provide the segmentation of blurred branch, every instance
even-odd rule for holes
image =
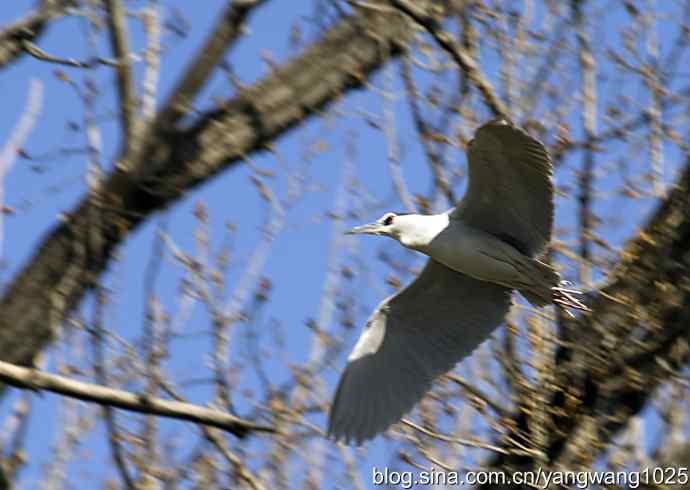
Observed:
[[[93,352],[93,370],[98,384],[102,386],[108,386],[110,382],[106,368],[105,349],[105,338],[106,330],[104,326],[104,311],[106,296],[103,286],[99,283],[95,287],[95,303],[93,323],[91,330],[91,340]],[[127,490],[135,489],[134,481],[127,467],[127,463],[124,454],[123,444],[126,439],[122,435],[117,423],[115,409],[110,405],[103,405],[103,417],[108,436],[108,441],[113,461],[123,483]]]
[[[85,441],[89,433],[94,427],[98,420],[98,411],[96,406],[81,407],[77,400],[69,397],[61,397],[58,401],[60,407],[55,416],[55,422],[63,429],[54,433],[51,448],[51,456],[47,461],[42,470],[42,484],[37,486],[43,490],[58,490],[63,488],[68,480],[68,468],[70,464],[77,456],[77,450]],[[73,361],[84,353],[80,345],[80,340],[75,335],[64,339],[63,349],[57,352],[54,361],[57,369],[61,371],[67,369],[66,362],[68,355]],[[45,366],[45,359],[41,359],[41,364]],[[43,366],[35,368],[39,373]]]
[[[238,478],[246,483],[251,488],[254,490],[262,490],[265,488],[261,483],[248,469],[241,459],[228,448],[225,439],[221,437],[214,431],[208,427],[202,427],[205,437],[213,444],[223,457],[234,469]]]
[[[556,167],[559,161],[561,161],[567,152],[591,147],[597,151],[598,147],[615,139],[625,139],[629,133],[641,128],[650,123],[650,116],[646,111],[642,111],[639,115],[613,127],[600,131],[599,133],[581,141],[569,141],[558,144],[553,150],[552,155]],[[690,94],[690,86],[685,86],[672,95],[668,95],[661,100],[661,108],[662,112],[667,109],[678,104],[679,98],[687,98]]]
[[[246,436],[248,432],[274,432],[273,428],[256,424],[226,413],[193,404],[147,397],[143,395],[115,389],[96,384],[74,380],[63,376],[50,374],[36,369],[23,367],[0,361],[0,380],[15,387],[36,390],[44,390],[87,401],[135,412],[160,416],[193,422],[218,428],[231,433],[241,438]]]
[[[417,5],[407,0],[390,0],[390,3],[425,29],[435,40],[452,58],[478,88],[482,95],[486,104],[495,116],[500,115],[509,116],[508,110],[495,93],[493,86],[482,72],[474,59],[440,27],[435,19],[426,13]]]
[[[71,5],[72,0],[42,0],[40,6],[33,12],[22,19],[11,24],[0,31],[0,69],[18,58],[25,50],[25,42],[34,42],[43,32],[48,22],[53,19],[62,15],[67,6]]]
[[[33,394],[27,391],[15,401],[11,412],[6,418],[1,428],[0,447],[4,452],[0,461],[0,490],[12,488],[9,482],[14,481],[23,465],[27,463],[26,450],[26,443],[33,398]]]
[[[17,125],[12,132],[6,144],[0,150],[0,262],[3,256],[4,226],[3,221],[5,178],[9,173],[14,163],[16,158],[29,135],[33,129],[40,114],[42,108],[43,98],[43,83],[36,79],[32,79],[29,86],[29,92],[27,98],[26,107]]]
[[[508,449],[494,445],[488,444],[477,440],[473,440],[454,437],[449,436],[432,431],[420,426],[405,418],[403,418],[400,423],[428,436],[438,440],[455,444],[484,449],[494,453],[506,455],[512,454],[521,456],[538,454],[538,451],[522,447],[520,448],[512,448]]]
[[[229,0],[226,9],[220,17],[216,27],[209,32],[206,41],[185,72],[185,75],[175,88],[165,104],[159,117],[159,122],[162,127],[166,128],[175,124],[179,118],[188,112],[194,99],[234,41],[244,32],[245,20],[254,8],[263,4],[267,0]]]
[[[66,66],[77,68],[81,68],[90,69],[96,66],[101,65],[116,67],[118,66],[118,60],[99,57],[89,59],[85,61],[81,61],[73,58],[64,58],[53,56],[40,48],[32,42],[27,40],[22,40],[22,46],[28,54],[39,60]]]
[[[412,76],[411,64],[408,56],[402,56],[400,64],[400,71],[406,92],[406,96],[417,134],[427,157],[428,162],[434,176],[434,183],[447,199],[450,205],[455,205],[456,200],[444,171],[442,159],[439,153],[433,146],[432,141],[435,135],[422,116],[418,103],[419,95],[416,85]],[[415,211],[413,207],[412,212]]]
[[[127,144],[131,144],[135,129],[135,121],[134,112],[136,107],[133,76],[131,68],[130,53],[127,28],[125,20],[125,10],[120,0],[106,0],[105,4],[111,44],[113,53],[117,62],[116,72],[117,76],[117,89],[119,97],[119,109],[122,128]]]
[[[417,212],[417,210],[402,173],[401,164],[401,160],[400,143],[398,139],[396,125],[396,99],[392,67],[389,66],[386,71],[386,86],[383,92],[383,99],[384,103],[383,112],[385,122],[383,129],[385,136],[387,151],[387,158],[389,163],[389,167],[394,187],[407,212],[413,213]]]
[[[156,103],[160,73],[161,39],[161,14],[156,2],[151,2],[148,8],[143,15],[144,28],[147,39],[147,47],[144,54],[144,64],[145,64],[143,85],[142,108],[141,112],[145,126],[155,119]]]
[[[597,105],[596,78],[596,62],[592,51],[585,21],[583,1],[573,0],[571,5],[576,28],[576,36],[578,41],[581,83],[581,94],[583,106],[582,113],[582,122],[586,141],[591,142],[596,135]],[[578,198],[579,206],[579,254],[581,258],[579,270],[581,283],[587,288],[591,288],[591,264],[592,260],[591,245],[591,240],[593,236],[593,187],[595,168],[595,158],[593,146],[589,143],[584,150],[582,167],[579,174],[579,194]]]
[[[212,427],[205,425],[200,425],[199,427],[208,441],[212,443],[223,457],[234,469],[238,478],[243,481],[254,490],[263,490],[264,486],[261,483],[248,469],[240,458],[228,448],[224,437],[221,437]],[[173,387],[162,379],[161,386],[165,391],[179,403],[185,404],[182,397],[175,391]]]
[[[18,364],[30,364],[34,356],[53,340],[55,327],[80,300],[90,284],[81,278],[99,274],[105,269],[111,252],[154,212],[182,197],[186,192],[225,169],[246,161],[247,154],[265,149],[276,139],[311,117],[320,115],[323,107],[337,100],[345,93],[361,86],[368,75],[388,61],[384,53],[399,54],[410,34],[408,24],[398,17],[380,16],[366,12],[342,20],[303,53],[216,109],[200,116],[196,124],[184,132],[148,135],[142,143],[141,157],[135,161],[135,172],[116,170],[109,175],[103,185],[103,218],[101,226],[94,231],[103,234],[103,252],[97,255],[99,260],[77,260],[79,246],[89,228],[89,198],[85,197],[47,236],[32,258],[7,289],[0,303],[0,359]],[[390,43],[390,49],[382,49],[381,43]],[[57,284],[52,288],[46,288],[45,284]]]
[[[644,73],[644,80],[649,92],[649,105],[647,111],[650,121],[649,140],[649,148],[651,172],[651,181],[653,192],[656,197],[662,198],[664,194],[664,158],[661,99],[666,87],[663,78],[663,71],[658,69],[646,69]],[[657,36],[656,29],[653,25],[658,14],[653,4],[651,4],[650,21],[647,27],[647,53],[650,65],[654,67],[659,67],[659,43]]]
[[[469,383],[462,377],[452,373],[449,373],[445,375],[447,379],[460,386],[464,391],[463,395],[469,399],[472,397],[476,399],[480,403],[485,404],[491,408],[498,416],[500,418],[505,418],[508,414],[505,409],[501,407],[498,403],[494,401],[477,387]]]
[[[627,244],[615,269],[611,272],[605,285],[591,295],[589,302],[591,313],[577,318],[569,330],[572,338],[558,345],[554,378],[557,387],[549,403],[550,435],[547,457],[551,463],[566,468],[588,465],[609,445],[618,431],[625,426],[630,418],[638,413],[658,386],[685,366],[690,358],[690,311],[687,307],[690,302],[690,257],[687,252],[690,247],[690,157],[687,156],[684,170],[666,200],[662,202],[645,227]],[[536,461],[521,457],[496,457],[489,466],[514,469],[533,465]],[[522,412],[513,415],[512,427],[523,427],[530,415]]]

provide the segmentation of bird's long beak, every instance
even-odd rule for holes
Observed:
[[[371,234],[376,235],[380,234],[381,230],[381,225],[376,222],[371,223],[355,227],[345,233],[346,234]]]

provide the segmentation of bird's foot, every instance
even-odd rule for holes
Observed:
[[[590,309],[575,296],[584,295],[582,291],[570,288],[570,283],[567,281],[562,281],[561,286],[552,288],[552,302],[569,316],[569,317],[574,318],[574,316],[570,309],[574,309],[584,311],[590,311]]]

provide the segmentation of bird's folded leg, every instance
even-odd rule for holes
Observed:
[[[557,286],[552,288],[552,302],[572,318],[574,315],[568,309],[574,309],[584,311],[590,311],[590,309],[575,296],[579,296],[583,294],[583,292],[579,290],[569,288],[570,283],[567,281],[562,281],[561,285],[566,287]]]

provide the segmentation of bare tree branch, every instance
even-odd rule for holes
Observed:
[[[579,0],[573,0],[571,7],[574,13],[579,49],[580,72],[581,72],[582,121],[586,141],[592,141],[596,136],[597,104],[596,81],[596,61],[591,48],[583,11],[585,5]],[[587,288],[591,287],[591,262],[592,258],[591,247],[591,240],[593,236],[593,190],[595,167],[595,158],[593,146],[589,143],[584,151],[583,163],[579,176],[579,237],[580,243],[579,247],[580,263],[580,280]]]
[[[228,448],[225,439],[218,434],[212,427],[205,425],[200,425],[200,429],[203,431],[204,437],[212,443],[223,457],[234,469],[239,480],[243,481],[251,488],[255,490],[262,490],[265,488],[261,482],[249,470],[240,458]],[[184,402],[182,397],[168,384],[163,381],[161,383],[163,389],[180,403]]]
[[[10,136],[8,141],[0,150],[0,261],[3,255],[4,227],[3,219],[5,179],[13,165],[16,158],[22,146],[33,129],[42,109],[43,99],[43,84],[40,80],[33,79],[30,84],[27,100],[26,108],[17,125]]]
[[[30,364],[35,355],[54,339],[54,330],[88,289],[87,277],[100,274],[106,266],[111,252],[138,226],[153,213],[182,196],[185,192],[221,171],[244,161],[247,154],[264,149],[276,139],[349,91],[360,87],[368,75],[388,60],[383,53],[399,54],[410,34],[405,21],[397,17],[372,15],[367,13],[345,18],[302,54],[226,103],[221,108],[203,115],[195,126],[183,133],[177,132],[153,135],[143,145],[141,168],[133,172],[115,171],[107,179],[102,190],[106,200],[102,220],[103,252],[87,260],[77,252],[88,228],[89,200],[88,196],[52,230],[29,262],[6,291],[0,303],[0,359],[18,364]],[[390,49],[381,49],[381,43],[390,43]]]
[[[106,387],[101,385],[79,381],[62,376],[50,374],[37,369],[23,367],[0,361],[0,379],[13,386],[37,390],[46,390],[82,400],[135,412],[160,416],[193,422],[221,429],[242,438],[250,432],[274,432],[274,428],[253,423],[227,413],[193,404],[148,397],[144,395]]]
[[[392,0],[349,1],[355,14],[348,17],[336,1],[315,1],[314,17],[323,36],[289,62],[270,64],[267,76],[250,86],[235,85],[235,96],[214,100],[214,109],[195,112],[192,107],[206,82],[243,31],[247,16],[262,0],[229,1],[215,27],[162,108],[155,113],[161,26],[153,0],[138,15],[147,32],[141,111],[136,107],[142,129],[123,142],[110,175],[100,172],[102,153],[90,135],[97,131],[93,106],[87,106],[85,130],[89,145],[90,193],[60,220],[0,300],[0,360],[27,365],[56,338],[61,323],[80,323],[71,313],[92,288],[98,292],[98,279],[134,228],[218,173],[247,162],[264,197],[270,194],[267,175],[250,161],[258,151],[275,151],[276,139],[314,117],[351,90],[367,85],[366,78],[393,56],[410,51],[400,69],[412,119],[437,181],[431,193],[436,200],[467,177],[462,160],[466,131],[488,110],[520,119],[548,141],[547,133],[555,133],[554,156],[562,160],[558,177],[560,199],[578,195],[577,181],[569,172],[569,151],[584,159],[579,191],[581,227],[562,220],[554,229],[554,254],[610,272],[606,283],[587,294],[592,313],[572,319],[515,307],[505,333],[505,347],[475,358],[476,368],[464,379],[450,374],[447,379],[462,387],[462,395],[448,382],[441,383],[420,405],[402,439],[389,432],[400,462],[419,466],[418,458],[442,468],[463,471],[476,452],[490,455],[490,465],[502,469],[591,469],[592,459],[614,444],[604,463],[616,467],[617,458],[642,461],[629,441],[642,433],[625,427],[651,399],[665,401],[671,388],[687,389],[687,378],[677,375],[690,358],[690,281],[690,160],[682,129],[689,119],[680,109],[689,94],[672,67],[652,66],[688,45],[683,23],[670,53],[655,53],[653,32],[660,15],[652,1],[646,12],[625,1],[632,20],[614,54],[601,47],[601,6],[584,9],[584,1],[544,3],[544,15],[534,16],[535,1],[516,8],[477,1],[433,3]],[[146,292],[157,321],[144,328],[145,357],[127,356],[147,390],[134,400],[141,405],[157,399],[160,387],[181,403],[161,369],[170,341],[179,334],[208,335],[215,341],[211,380],[199,374],[179,386],[216,381],[223,409],[242,397],[255,404],[253,414],[271,412],[277,425],[267,451],[260,439],[229,446],[219,431],[200,424],[203,436],[181,461],[204,461],[205,469],[182,470],[174,443],[147,417],[148,430],[137,432],[109,420],[111,439],[122,446],[121,464],[139,469],[136,487],[146,478],[172,487],[202,472],[209,487],[227,470],[235,484],[288,486],[295,464],[305,468],[304,485],[317,485],[326,476],[329,446],[317,424],[328,406],[318,370],[297,368],[283,357],[280,321],[262,319],[268,294],[261,286],[248,313],[233,299],[224,310],[214,307],[226,295],[227,256],[213,264],[208,228],[201,225],[195,234],[199,254],[171,253],[193,281],[180,287],[181,311],[173,321],[150,285]],[[651,140],[653,164],[659,170],[667,143],[685,158],[687,167],[654,214],[616,257],[622,237],[595,236],[592,230],[613,230],[617,219],[602,208],[605,203],[630,203],[645,193],[648,163],[633,154],[647,155]],[[359,258],[355,252],[331,272],[347,278],[336,293],[326,295],[326,312],[343,318],[326,331],[320,318],[312,334],[319,368],[348,341],[357,304],[350,290],[360,289],[352,266]],[[251,354],[233,359],[227,342],[230,324],[246,321]],[[208,309],[214,331],[182,332],[192,306],[198,302]],[[282,388],[267,378],[263,362],[283,362],[295,372]],[[340,461],[344,479],[358,480],[352,471],[363,452],[343,451]],[[83,62],[54,58],[25,38],[22,49],[52,62],[82,67]],[[638,81],[655,97],[646,105],[629,94]],[[133,122],[124,113],[126,96],[115,78],[112,90],[120,90],[122,128]],[[292,26],[289,51],[302,44],[301,22]],[[352,194],[372,202],[363,184],[353,177]],[[597,78],[614,56],[614,76],[605,84]],[[612,169],[620,173],[622,184],[594,177]],[[445,16],[457,16],[462,39],[456,39]],[[110,0],[111,23],[126,2]],[[251,294],[241,280],[232,299]],[[503,100],[488,82],[498,73]],[[270,237],[259,244],[254,256],[263,258]],[[384,262],[399,272],[406,268],[387,256]],[[97,14],[93,25],[106,15],[87,6],[84,15]],[[287,395],[292,386],[304,393],[301,401]],[[387,134],[398,161],[395,131]],[[108,377],[96,377],[97,388],[108,386]],[[496,381],[495,370],[502,367],[506,382]],[[571,95],[581,82],[582,102]],[[276,337],[259,345],[259,333]],[[351,215],[335,207],[338,220]],[[442,428],[453,426],[453,435],[442,434]],[[250,282],[257,280],[249,260]],[[674,172],[683,164],[666,162]],[[21,382],[33,388],[33,377]]]
[[[158,121],[163,128],[173,125],[183,115],[189,111],[194,99],[224,55],[235,40],[242,34],[247,16],[251,13],[252,9],[261,5],[267,0],[230,0],[224,13],[220,16],[216,27],[210,31],[204,44],[190,67],[186,70],[186,74],[180,81],[165,104]]]
[[[125,20],[125,10],[120,0],[106,0],[105,4],[108,14],[107,18],[112,49],[114,55],[117,62],[116,72],[117,76],[117,88],[119,96],[119,104],[121,123],[127,144],[131,142],[135,129],[135,119],[134,114],[136,105],[135,100],[134,84],[132,76],[128,32]]]
[[[646,226],[626,246],[619,263],[600,290],[593,293],[589,302],[592,312],[575,319],[568,329],[571,339],[560,344],[556,354],[555,380],[559,384],[549,405],[551,439],[547,449],[547,461],[562,468],[570,468],[589,464],[612,440],[614,436],[642,407],[658,386],[688,363],[690,356],[690,329],[690,311],[687,307],[690,302],[690,256],[687,252],[690,246],[690,158],[684,171],[666,200],[662,202]],[[535,462],[526,457],[497,457],[490,466],[510,469],[531,466]],[[525,428],[529,414],[521,412],[514,416],[510,427]]]
[[[63,14],[66,7],[71,4],[71,0],[42,0],[40,6],[33,12],[22,19],[8,26],[0,32],[0,69],[18,58],[25,51],[25,42],[34,42],[43,32],[47,24],[50,20]]]
[[[481,71],[476,61],[467,53],[463,49],[460,44],[455,42],[450,35],[442,30],[435,19],[426,13],[418,6],[406,0],[390,0],[391,4],[424,28],[453,59],[477,87],[481,93],[487,105],[494,115],[510,116],[508,110],[495,93],[493,86]]]
[[[441,440],[445,442],[483,449],[496,453],[505,455],[512,454],[521,455],[519,456],[532,455],[538,451],[524,448],[514,448],[508,449],[486,443],[479,441],[447,436],[427,429],[416,424],[407,419],[403,418],[400,423],[435,439]]]
[[[27,40],[23,40],[22,45],[25,51],[30,55],[39,60],[66,66],[77,68],[91,69],[99,65],[105,65],[114,67],[118,67],[118,62],[113,59],[104,58],[100,57],[89,59],[85,61],[81,61],[73,58],[63,58],[51,55],[32,42]]]

